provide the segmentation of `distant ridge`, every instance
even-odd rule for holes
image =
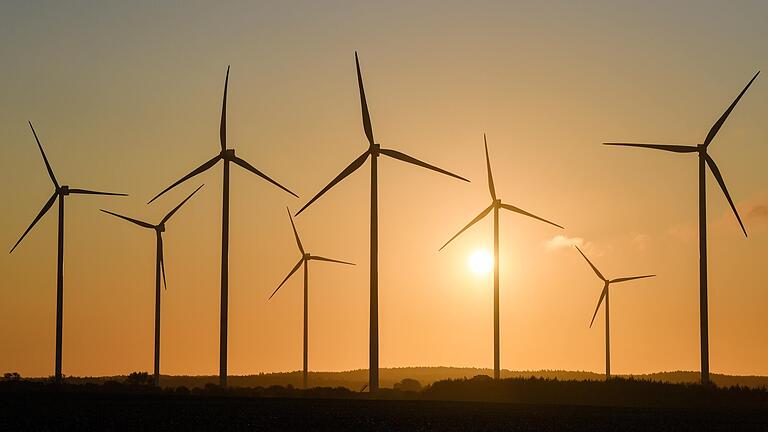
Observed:
[[[479,375],[492,376],[493,370],[489,368],[435,367],[380,368],[381,387],[390,388],[405,378],[417,379],[423,386],[439,380],[469,378]],[[349,371],[333,372],[309,372],[309,387],[345,387],[358,392],[368,381],[368,369],[358,369]],[[302,383],[302,371],[297,371],[286,372],[266,373],[254,375],[230,376],[228,385],[234,387],[267,387],[275,385],[300,387]],[[513,371],[501,369],[501,378],[527,378],[532,377],[563,380],[604,380],[604,374],[585,371],[548,370],[528,371]],[[612,375],[616,377],[631,377],[635,379],[673,383],[698,383],[700,378],[699,371],[671,371],[645,374],[621,375]],[[712,382],[721,387],[742,386],[754,388],[764,387],[768,389],[768,377],[762,376],[711,374]],[[190,376],[162,375],[160,380],[163,387],[177,387],[184,386],[190,388],[203,387],[207,384],[218,384],[218,376],[210,375]],[[126,375],[98,377],[66,377],[65,381],[72,383],[99,383],[110,380],[123,381]]]

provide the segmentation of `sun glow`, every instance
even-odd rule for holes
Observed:
[[[468,262],[469,266],[473,273],[479,275],[483,275],[493,271],[494,261],[493,257],[490,252],[484,249],[478,249],[473,251],[469,257]]]

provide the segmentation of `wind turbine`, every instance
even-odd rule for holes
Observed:
[[[102,192],[84,189],[72,188],[66,185],[59,185],[32,124],[28,122],[34,136],[55,189],[52,195],[10,251],[12,253],[34,226],[50,209],[58,198],[58,239],[57,262],[57,286],[56,319],[55,364],[55,382],[61,382],[62,376],[62,344],[63,310],[63,289],[64,282],[63,278],[64,238],[64,211],[65,197],[72,194],[96,195],[127,196],[127,194],[118,193]]]
[[[307,388],[308,374],[308,265],[310,260],[323,261],[351,265],[355,265],[354,263],[332,259],[316,255],[312,255],[304,249],[289,210],[287,208],[289,217],[292,226],[298,248],[301,254],[299,261],[278,286],[270,296],[269,301],[294,273],[303,265],[304,279],[304,294],[303,325],[303,388]]]
[[[179,204],[169,212],[161,220],[158,224],[153,224],[105,210],[101,209],[102,212],[112,215],[130,222],[141,227],[154,230],[156,235],[156,261],[155,284],[155,299],[154,366],[154,384],[159,387],[160,347],[160,313],[161,273],[162,275],[162,282],[167,290],[167,283],[165,275],[165,271],[163,241],[162,233],[165,232],[165,223],[204,185],[201,185]]]
[[[468,182],[469,180],[395,150],[382,148],[375,142],[362,79],[357,52],[355,52],[355,58],[361,105],[363,126],[369,145],[368,149],[356,159],[319,192],[296,213],[297,216],[322,195],[338,183],[362,166],[365,161],[370,157],[371,162],[370,223],[370,322],[369,345],[369,392],[377,392],[379,387],[378,362],[379,353],[378,344],[378,233],[377,162],[380,155],[386,156],[438,172]]]
[[[590,328],[591,328],[601,304],[605,298],[605,339],[606,349],[605,353],[606,357],[606,380],[610,379],[610,340],[609,317],[609,288],[611,283],[618,283],[645,278],[653,277],[656,275],[648,275],[628,277],[613,279],[606,279],[596,267],[577,246],[575,246],[596,274],[604,283],[603,289],[600,296],[598,303],[590,323]]]
[[[604,145],[646,148],[667,151],[677,153],[698,153],[699,223],[699,246],[700,258],[699,262],[700,292],[700,338],[701,360],[701,384],[709,384],[709,373],[708,328],[707,245],[706,214],[706,167],[707,165],[717,181],[737,219],[746,238],[747,233],[728,191],[721,173],[715,162],[707,152],[708,147],[736,105],[760,73],[759,70],[732,103],[710,129],[702,144],[692,145],[647,144],[627,143],[604,143]]]
[[[507,210],[539,220],[562,229],[564,227],[537,216],[512,205],[503,203],[501,199],[497,197],[493,180],[487,146],[487,141],[484,133],[484,138],[488,183],[490,195],[492,200],[491,204],[450,239],[439,249],[440,251],[444,248],[453,240],[470,227],[481,220],[493,210],[494,230],[494,379],[500,379],[500,342],[499,307],[499,213],[501,209]]]
[[[223,186],[222,219],[221,275],[220,329],[220,386],[226,386],[227,380],[227,336],[228,314],[228,260],[229,238],[229,211],[230,163],[233,163],[260,177],[296,197],[297,195],[266,175],[243,159],[235,155],[235,149],[227,147],[226,123],[227,94],[229,71],[228,65],[225,81],[220,124],[220,153],[169,186],[149,201],[150,203],[170,190],[189,179],[210,169],[219,161],[223,161]]]

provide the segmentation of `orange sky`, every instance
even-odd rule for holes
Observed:
[[[268,304],[266,299],[298,258],[284,206],[296,210],[367,147],[360,120],[353,52],[359,49],[374,129],[379,142],[472,179],[470,185],[385,158],[379,164],[381,366],[492,366],[492,280],[469,271],[467,261],[473,250],[493,247],[490,219],[478,224],[439,254],[436,249],[488,204],[481,134],[487,133],[498,195],[508,202],[566,226],[565,232],[509,213],[501,218],[501,362],[502,368],[603,370],[603,315],[587,328],[602,285],[575,250],[552,245],[579,243],[607,277],[656,272],[657,278],[615,286],[611,294],[613,373],[699,369],[696,157],[599,146],[609,140],[697,144],[755,71],[767,68],[768,6],[759,1],[728,5],[718,2],[630,3],[510,2],[389,2],[379,5],[340,2],[203,4],[12,3],[0,6],[3,96],[0,100],[0,181],[5,185],[0,224],[0,243],[10,249],[53,190],[26,122],[32,119],[59,180],[72,185],[131,193],[129,198],[74,197],[67,202],[64,338],[64,374],[100,375],[152,369],[154,235],[100,213],[100,207],[148,220],[158,219],[203,181],[206,185],[168,225],[165,240],[169,288],[163,292],[162,372],[173,374],[215,374],[218,370],[220,166],[147,207],[146,200],[218,151],[218,120],[225,69],[231,64],[228,132],[231,145],[244,158],[302,196],[297,200],[237,168],[232,175],[230,274],[230,374],[301,369],[301,278],[292,279]],[[767,148],[768,82],[760,75],[710,147],[751,236],[745,239],[712,177],[708,176],[710,269],[710,353],[712,372],[768,375],[767,286],[768,231]],[[308,251],[358,263],[354,268],[313,263],[310,284],[310,370],[339,370],[368,367],[368,171],[367,164],[295,220]],[[0,257],[0,370],[30,375],[53,374],[56,212],[45,217],[13,254]]]

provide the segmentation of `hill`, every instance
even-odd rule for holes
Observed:
[[[382,388],[391,388],[397,383],[406,378],[414,379],[424,386],[428,385],[440,380],[470,378],[480,375],[492,376],[493,370],[482,368],[438,367],[403,367],[380,369],[380,383]],[[368,380],[368,369],[359,369],[350,371],[334,372],[309,372],[309,382],[311,387],[345,387],[357,392],[366,385]],[[228,377],[228,384],[233,387],[238,387],[301,386],[301,371],[266,373],[252,375],[232,376]],[[532,377],[570,381],[579,381],[586,380],[601,381],[605,375],[592,372],[552,370],[524,371],[502,370],[501,378],[528,378]],[[626,378],[633,378],[637,380],[673,383],[696,383],[699,379],[699,373],[691,371],[672,371],[633,375],[616,375]],[[719,387],[741,386],[755,388],[768,388],[768,376],[747,376],[712,374],[710,379]],[[162,375],[161,380],[162,387],[174,387],[201,388],[208,384],[218,384],[218,376],[204,376]],[[110,376],[106,377],[67,377],[67,383],[102,383],[109,380],[123,381],[126,376]]]

